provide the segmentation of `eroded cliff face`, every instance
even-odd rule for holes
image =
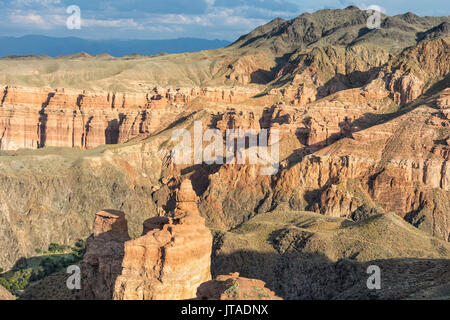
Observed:
[[[259,92],[244,88],[182,88],[174,89],[157,87],[144,93],[121,93],[67,89],[34,88],[11,86],[5,86],[1,89],[0,100],[2,101],[0,109],[0,150],[16,150],[21,148],[66,147],[88,149],[107,144],[121,144],[137,136],[141,135],[146,137],[169,126],[177,120],[184,111],[179,108],[196,99],[204,99],[209,102],[232,103],[248,99]]]
[[[0,237],[1,247],[11,249],[0,252],[0,265],[5,269],[12,267],[20,258],[33,256],[37,248],[46,250],[51,243],[72,245],[79,239],[86,239],[93,231],[94,214],[105,207],[116,208],[127,212],[130,232],[133,236],[142,234],[142,225],[144,221],[156,215],[157,208],[152,198],[152,187],[158,184],[161,175],[165,153],[158,150],[159,145],[156,140],[152,143],[122,148],[118,151],[113,149],[103,148],[91,152],[68,149],[41,149],[30,154],[26,152],[0,156],[0,179],[2,187],[0,191],[1,207],[0,221],[2,230]]]
[[[362,110],[369,110],[368,106],[355,110],[354,115],[361,114],[361,118],[344,116],[346,108],[342,108],[342,117],[336,104],[320,105],[320,113],[311,106],[308,111],[301,112],[295,109],[281,108],[277,112],[285,122],[268,122],[268,127],[280,129],[281,149],[291,150],[281,162],[280,171],[275,177],[260,176],[258,166],[252,165],[239,166],[225,165],[209,176],[208,186],[201,197],[200,208],[213,226],[224,229],[233,228],[256,214],[272,210],[283,203],[288,203],[293,210],[312,210],[325,215],[340,217],[351,217],[356,214],[375,212],[394,212],[421,229],[448,241],[450,229],[448,212],[449,194],[449,149],[446,140],[449,134],[449,122],[443,120],[441,111],[431,102],[391,119],[381,114],[366,115]],[[320,118],[328,110],[331,117]],[[325,122],[322,126],[318,120]]]
[[[110,300],[113,295],[115,287],[115,281],[122,271],[121,262],[124,255],[124,243],[129,240],[127,221],[123,212],[112,210],[104,210],[96,214],[94,225],[94,232],[86,243],[86,252],[81,266],[82,274],[82,290],[78,293],[78,298],[84,300]]]

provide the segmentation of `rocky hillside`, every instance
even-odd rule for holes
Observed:
[[[394,16],[381,15],[381,22],[380,29],[367,29],[367,23],[370,13],[354,6],[350,6],[343,10],[322,10],[312,13],[305,13],[291,20],[276,19],[240,38],[230,46],[235,47],[268,48],[278,54],[290,53],[294,50],[335,45],[353,46],[359,44],[368,44],[372,46],[380,46],[392,51],[413,45],[420,40],[430,40],[442,36],[449,36],[448,22],[450,21],[448,17],[420,17],[410,12]]]
[[[393,214],[374,216],[368,219],[356,222],[340,218],[324,217],[306,212],[294,212],[281,209],[256,217],[231,232],[217,234],[212,270],[220,275],[237,268],[243,276],[261,279],[278,295],[286,299],[395,299],[438,298],[448,297],[450,281],[449,265],[450,247],[448,243],[431,237],[409,225]],[[380,266],[382,273],[382,289],[375,292],[366,289],[367,269],[370,265]]]
[[[450,231],[450,104],[448,17],[421,18],[409,13],[392,17],[384,16],[381,30],[365,30],[366,12],[350,7],[344,10],[325,10],[286,21],[278,19],[244,36],[228,48],[190,54],[114,59],[106,57],[85,57],[0,60],[0,186],[0,266],[6,270],[53,243],[70,245],[91,235],[96,212],[109,208],[126,212],[130,239],[128,255],[132,260],[135,247],[156,245],[151,235],[142,237],[144,222],[151,218],[172,219],[177,207],[176,192],[182,181],[189,179],[197,196],[199,214],[215,235],[212,262],[213,276],[234,273],[264,281],[268,290],[283,298],[372,298],[361,283],[370,262],[393,270],[388,277],[395,285],[374,298],[442,297],[447,292]],[[171,138],[175,130],[184,128],[193,134],[196,121],[201,121],[203,129],[268,129],[270,142],[276,129],[280,139],[266,150],[280,146],[279,170],[272,176],[260,175],[263,164],[175,164],[170,156],[175,144]],[[121,270],[120,259],[117,268],[138,280],[143,277],[135,264]],[[124,277],[121,295],[133,297],[132,283]],[[345,284],[332,276],[332,272],[350,279]],[[166,226],[175,230],[181,226],[167,220]],[[421,279],[425,268],[433,275]],[[319,280],[324,272],[331,282]],[[393,48],[392,39],[400,39]],[[158,295],[150,290],[145,295]]]

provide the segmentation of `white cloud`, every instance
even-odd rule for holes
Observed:
[[[35,14],[31,13],[27,14],[22,14],[14,13],[9,15],[9,21],[13,24],[21,24],[30,25],[34,27],[36,27],[40,29],[49,29],[52,25],[52,24],[45,20],[44,20],[42,16]]]
[[[24,7],[37,5],[42,6],[48,7],[61,4],[61,0],[15,0],[11,1],[11,6],[14,7]]]
[[[144,27],[133,19],[118,19],[108,20],[88,19],[82,19],[82,27],[100,27],[121,28],[129,28],[142,30]]]

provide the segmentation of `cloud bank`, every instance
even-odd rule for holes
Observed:
[[[74,36],[93,39],[164,39],[184,37],[199,37],[209,39],[223,39],[231,41],[276,17],[292,18],[304,12],[330,8],[343,8],[349,5],[356,5],[362,9],[372,5],[378,5],[386,9],[387,14],[391,15],[411,11],[420,15],[448,15],[450,11],[450,2],[446,0],[436,0],[426,3],[421,0],[380,1],[314,0],[152,0],[102,0],[98,1],[86,0],[2,0],[0,4],[3,9],[0,12],[0,36],[19,36],[27,34],[41,34],[51,36]],[[78,30],[68,30],[65,22],[69,16],[65,10],[71,5],[77,5],[81,8],[82,27]]]

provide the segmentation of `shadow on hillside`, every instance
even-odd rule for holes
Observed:
[[[382,67],[374,67],[366,71],[354,71],[347,74],[338,73],[324,84],[317,89],[318,93],[316,97],[317,100],[325,97],[340,91],[351,89],[360,88],[364,86],[370,82],[378,74]]]
[[[265,85],[273,81],[277,76],[279,72],[285,65],[288,61],[290,56],[291,56],[291,53],[287,53],[280,57],[276,57],[275,60],[275,66],[268,70],[263,69],[259,69],[251,73],[250,78],[250,83],[257,84]]]
[[[292,249],[283,254],[239,250],[230,254],[213,253],[212,266],[213,277],[224,274],[239,272],[242,277],[261,280],[266,282],[266,286],[282,298],[290,300],[318,300],[341,299],[348,300],[427,298],[450,298],[450,260],[430,259],[411,259],[407,258],[389,259],[384,259],[367,262],[361,262],[349,259],[344,259],[337,261],[332,261],[320,253],[301,253]],[[381,268],[381,290],[368,290],[367,282],[372,273],[368,274],[368,267],[374,265]]]
[[[193,188],[197,195],[197,196],[201,196],[205,192],[209,185],[209,176],[219,171],[222,165],[216,164],[209,165],[203,164],[198,164],[200,165],[195,165],[185,168],[181,170],[181,175],[189,177],[192,183]]]
[[[428,89],[427,90],[424,95],[427,96],[431,96],[438,93],[443,90],[447,88],[450,88],[450,75],[447,75],[445,78],[437,82]]]
[[[51,99],[54,97],[55,93],[53,92],[48,94],[46,101],[42,103],[41,108],[39,112],[38,133],[39,140],[38,144],[38,148],[42,148],[45,147],[47,135],[47,126],[48,116],[46,112],[46,108],[47,108],[49,104]]]
[[[122,113],[119,114],[119,119],[115,119],[108,121],[108,125],[104,132],[105,136],[105,143],[108,144],[119,144],[120,129],[122,125],[126,118],[126,115]],[[86,128],[85,129],[86,135],[85,139],[87,139],[90,127],[90,122],[89,120],[86,124]]]
[[[351,122],[348,118],[339,123],[340,131],[332,134],[324,140],[319,141],[311,144],[308,143],[308,136],[313,128],[311,128],[307,117],[304,122],[305,126],[297,129],[296,135],[299,142],[306,146],[296,150],[287,158],[288,162],[287,168],[290,168],[297,163],[303,160],[304,157],[320,150],[344,138],[353,138],[353,134],[370,128],[379,125],[381,125],[400,117],[412,111],[420,105],[416,103],[405,106],[396,112],[380,114],[374,113],[366,113],[361,117]]]

